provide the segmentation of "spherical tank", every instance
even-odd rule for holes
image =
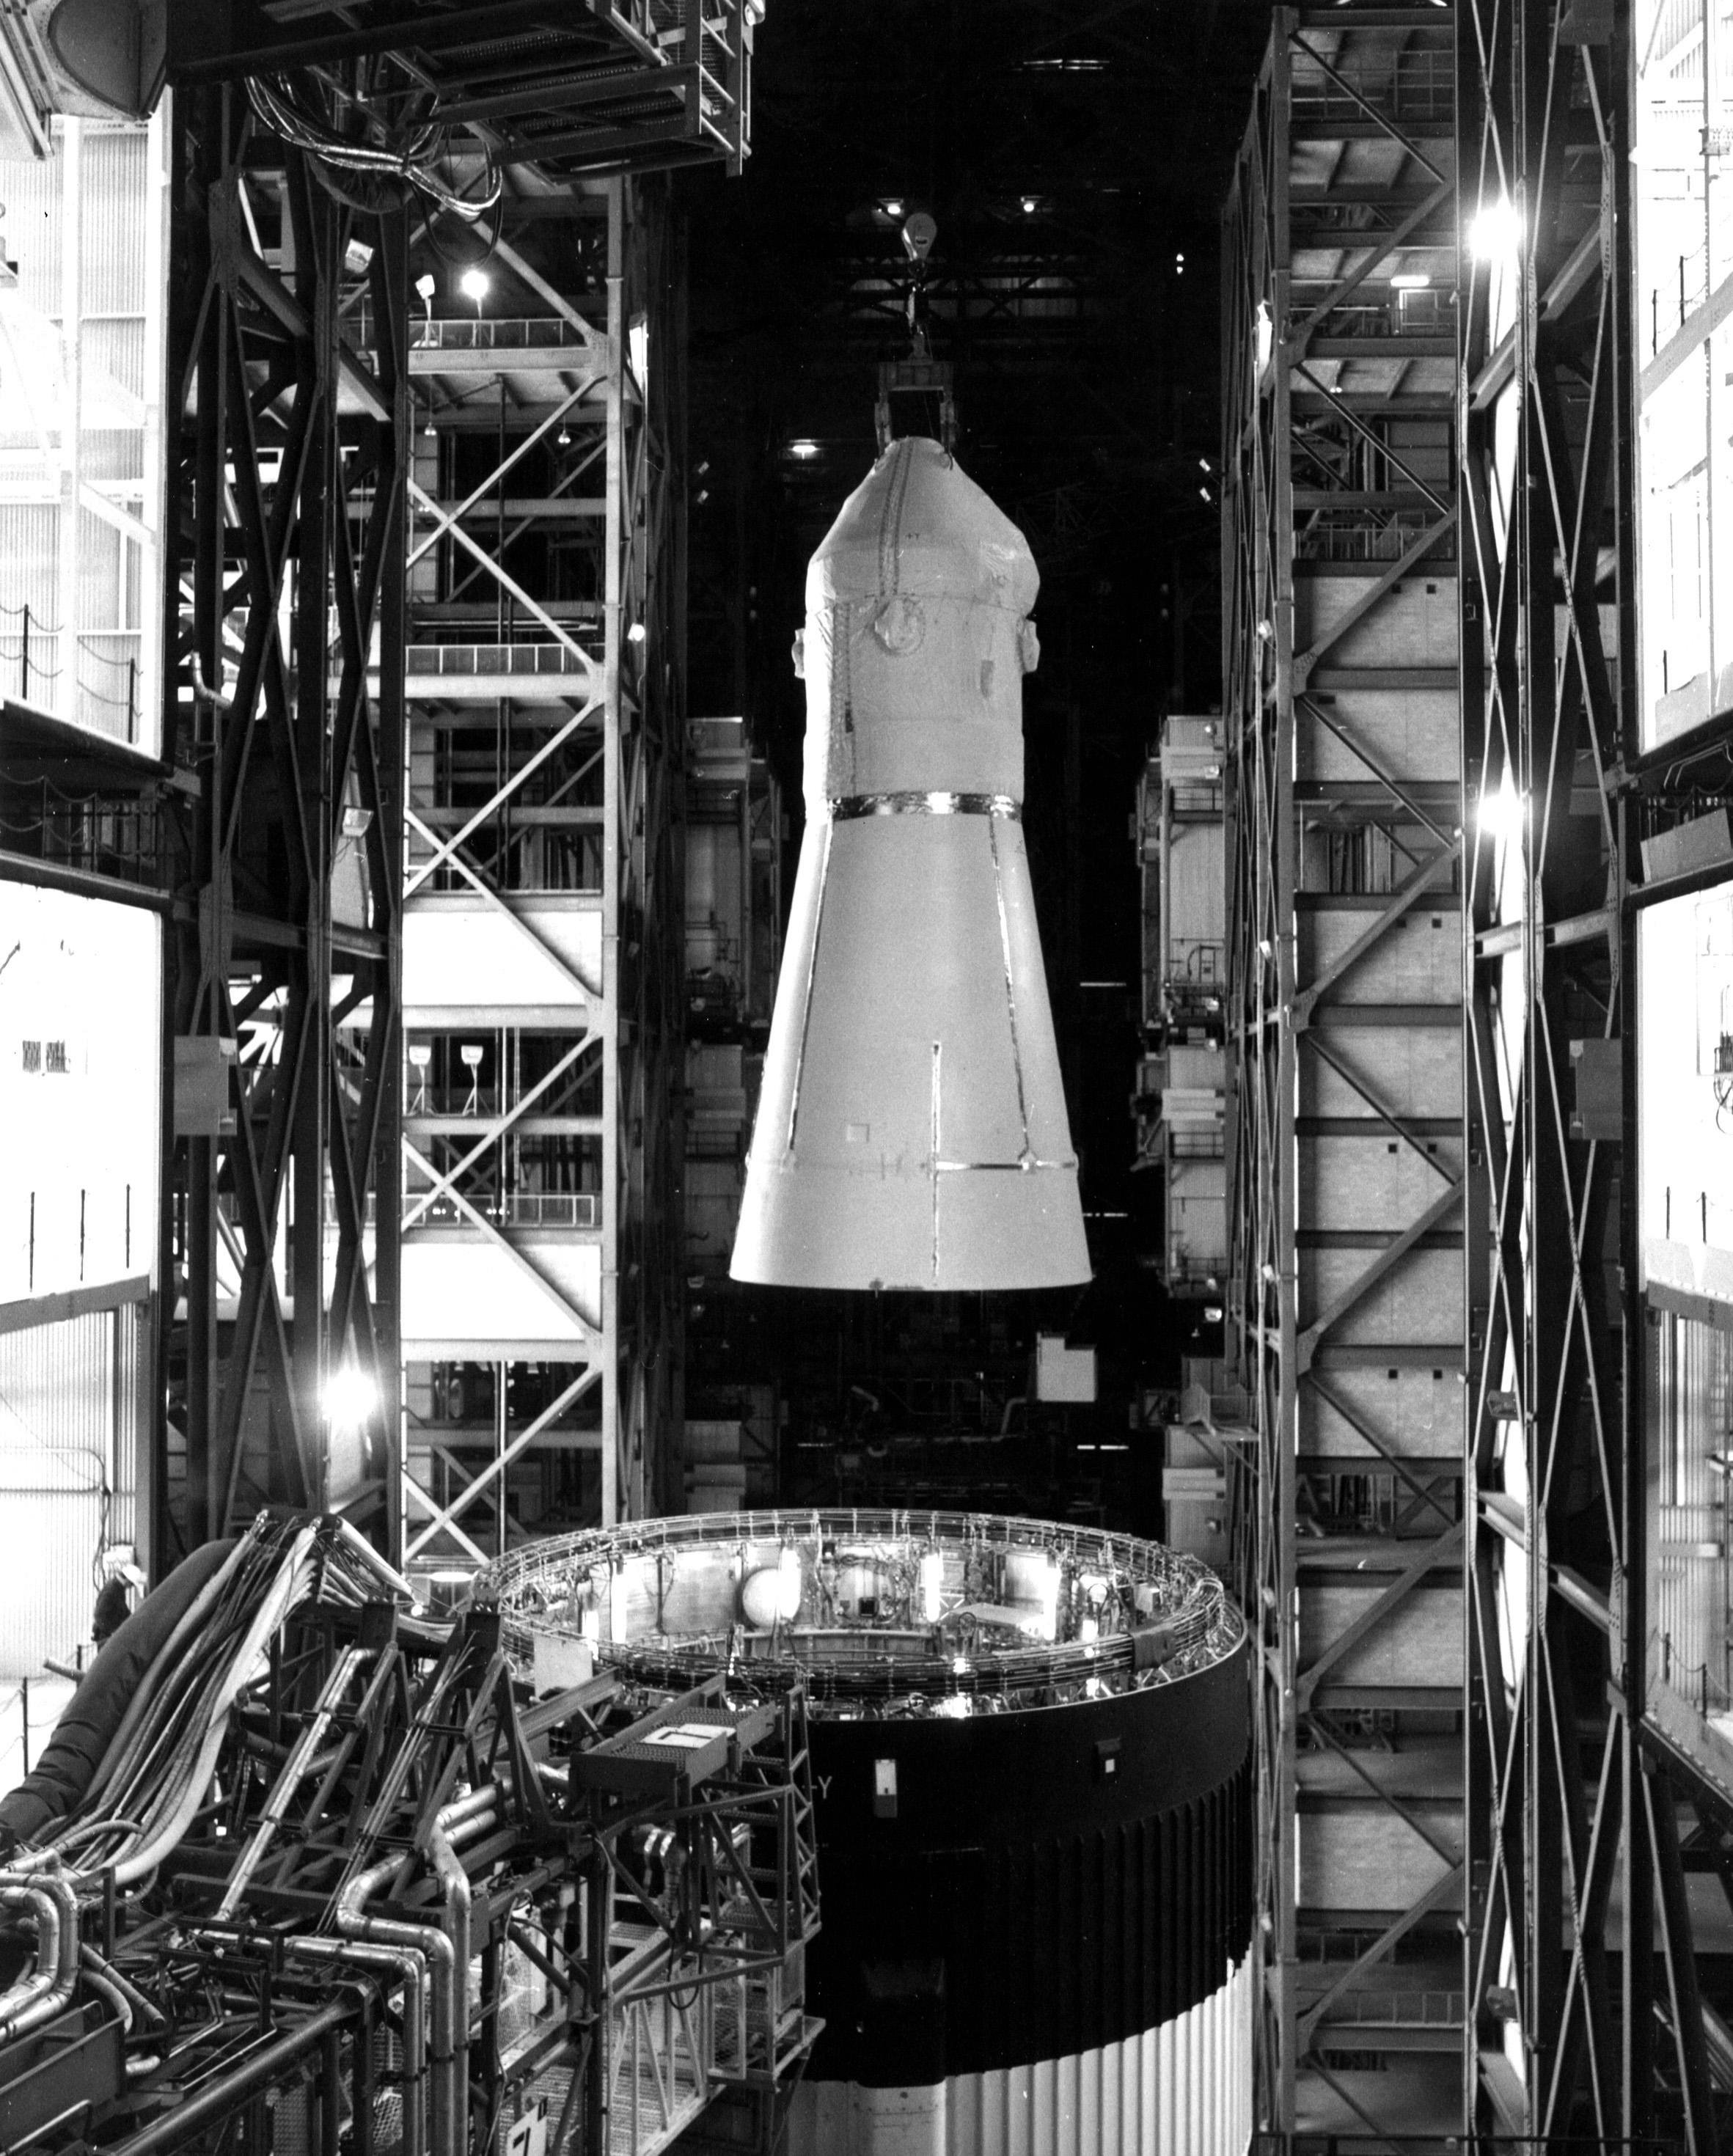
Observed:
[[[588,1638],[599,1661],[650,1690],[678,1691],[719,1671],[748,1695],[803,1683],[808,1696],[822,1927],[806,1958],[806,2007],[825,2022],[795,2102],[785,2148],[797,2156],[1241,2156],[1251,2133],[1251,1753],[1245,1628],[1217,1578],[1196,1561],[1147,1542],[1046,1522],[979,1515],[821,1512],[692,1516],[533,1544],[492,1568],[509,1645],[527,1661],[548,1637]]]

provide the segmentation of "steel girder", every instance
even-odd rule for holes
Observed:
[[[473,321],[446,313],[418,326],[409,361],[428,400],[411,487],[409,728],[404,1021],[415,1075],[404,1131],[405,1562],[476,1563],[503,1551],[526,1522],[510,1501],[515,1474],[541,1466],[545,1502],[556,1450],[600,1449],[599,1388],[615,1349],[598,1281],[604,1198],[594,1178],[604,1078],[603,767],[616,702],[609,696],[604,588],[608,528],[599,482],[616,415],[610,386],[625,362],[605,328],[541,275],[531,234],[500,241],[492,309]],[[576,290],[605,275],[609,229],[625,214],[624,187],[538,196]],[[496,444],[478,462],[481,442],[455,423],[486,415]],[[543,1363],[543,1382],[512,1383],[513,1365]],[[477,1411],[491,1378],[491,1413]]]
[[[260,139],[239,93],[218,87],[177,101],[167,413],[166,732],[171,755],[197,784],[182,793],[170,978],[176,1130],[164,1211],[168,1426],[157,1455],[168,1522],[155,1561],[228,1530],[269,1500],[343,1508],[384,1548],[396,1546],[398,988],[401,840],[403,502],[408,424],[404,213],[360,211],[322,188],[299,151]],[[377,350],[364,358],[340,321],[345,258],[364,248]],[[327,1382],[340,1366],[355,1371],[366,1393],[334,1429]],[[273,195],[281,211],[277,247],[260,246],[259,222]]]
[[[752,58],[759,0],[620,0],[576,8],[545,0],[497,0],[460,9],[383,0],[267,12],[248,0],[182,0],[166,13],[166,47],[155,56],[174,82],[194,85],[260,78],[283,90],[285,74],[340,80],[345,64],[388,54],[395,64],[380,80],[388,97],[413,88],[421,115],[447,136],[486,142],[500,163],[532,163],[557,182],[630,167],[640,171],[723,162],[738,176],[750,150]]]
[[[664,182],[638,182],[632,190],[632,214],[609,226],[609,316],[613,348],[649,355],[641,382],[624,372],[610,381],[608,463],[607,671],[610,710],[606,782],[604,963],[614,1038],[604,1072],[604,1187],[612,1199],[604,1224],[604,1295],[620,1343],[604,1399],[603,1522],[680,1508],[684,1353],[686,578],[685,280],[682,234]]]
[[[431,322],[412,356],[429,382],[429,431],[450,432],[479,377],[496,396],[501,458],[444,506],[418,485],[413,565],[438,548],[450,557],[415,592],[409,894],[411,936],[441,929],[440,908],[465,907],[496,934],[503,969],[527,942],[542,987],[527,999],[471,966],[455,988],[435,965],[412,968],[411,1029],[552,1041],[532,1085],[507,1079],[486,1111],[412,1116],[404,1150],[406,1226],[413,1263],[418,1238],[465,1236],[476,1265],[517,1283],[519,1322],[499,1317],[499,1295],[476,1276],[477,1299],[493,1305],[496,1337],[458,1340],[445,1352],[496,1365],[493,1455],[478,1469],[454,1448],[478,1433],[413,1424],[411,1445],[438,1455],[461,1486],[439,1500],[406,1477],[408,1556],[465,1563],[503,1550],[525,1523],[511,1517],[507,1472],[543,1448],[595,1445],[600,1452],[599,1511],[607,1523],[677,1504],[681,1368],[684,613],[683,275],[679,228],[660,181],[613,179],[589,196],[566,198],[569,220],[592,219],[605,319],[592,324],[507,243],[505,267],[561,313],[522,323],[501,321],[497,345],[470,346],[465,325]],[[592,1300],[558,1270],[573,1246],[571,1229],[520,1219],[502,1158],[531,1126],[594,1141],[601,1153],[596,1212],[578,1223],[578,1239],[598,1245],[599,1290]],[[554,1361],[563,1374],[538,1410],[515,1420],[501,1382],[512,1361]],[[439,642],[477,584],[511,645]],[[584,833],[578,870],[522,870],[520,855],[541,833]],[[594,965],[553,942],[555,908],[588,905],[597,921]],[[525,475],[557,439],[572,447],[552,495],[538,496]],[[437,1334],[412,1310],[408,1351],[412,1363],[440,1355]],[[456,751],[491,773],[489,790],[463,792]],[[593,1388],[599,1428],[563,1426]],[[434,383],[454,369],[461,377],[443,403]],[[537,557],[534,542],[552,531],[561,547]],[[490,1517],[494,1553],[479,1545]]]
[[[1453,57],[1448,17],[1432,9],[1278,9],[1227,210],[1224,240],[1224,639],[1228,887],[1230,1355],[1254,1440],[1242,1450],[1235,1512],[1241,1593],[1258,1635],[1258,2118],[1265,2128],[1454,2129],[1460,2001],[1453,1980],[1463,1879],[1458,1675],[1462,1563],[1458,1265],[1464,1177],[1460,1147],[1459,880],[1454,613]]]
[[[1726,1804],[1657,1728],[1650,1695],[1651,1586],[1638,1175],[1638,909],[1673,886],[1648,883],[1638,840],[1668,821],[1643,744],[1638,683],[1633,222],[1631,192],[1633,10],[1460,0],[1460,136],[1465,254],[1462,316],[1464,782],[1472,910],[1467,957],[1470,1489],[1468,1768],[1471,1826],[1466,2095],[1471,2122],[1551,2136],[1666,2134],[1692,2152],[1720,2145],[1686,1871],[1719,1861]],[[1612,1043],[1622,1082],[1618,1131],[1589,1135],[1571,1073],[1572,1042]]]

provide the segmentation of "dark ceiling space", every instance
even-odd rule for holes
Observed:
[[[1139,955],[1138,882],[1129,827],[1140,763],[1165,708],[1210,708],[1217,696],[1218,213],[1269,21],[1261,0],[1118,0],[1098,5],[985,0],[774,0],[758,39],[751,163],[740,180],[707,172],[679,182],[690,223],[690,710],[742,712],[779,775],[796,839],[804,698],[789,660],[808,557],[873,459],[877,364],[908,352],[902,218],[925,209],[938,225],[927,271],[933,355],[954,367],[959,461],[1026,532],[1041,576],[1040,671],[1026,684],[1026,829],[1097,1279],[1082,1298],[1012,1298],[1005,1326],[979,1312],[964,1327],[1021,1346],[1034,1323],[1097,1342],[1103,1357],[1103,1409],[1123,1433],[1135,1378],[1172,1375],[1178,1348],[1138,1250],[1153,1240],[1131,1169]],[[752,1291],[727,1303],[725,1366],[735,1366],[744,1327],[783,1361],[820,1333],[839,1382],[866,1339],[919,1338],[956,1318],[933,1310],[815,1317],[822,1298]],[[699,1314],[688,1380],[701,1393],[718,1342]],[[914,411],[897,431],[937,431]]]

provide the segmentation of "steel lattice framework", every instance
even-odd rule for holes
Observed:
[[[219,86],[180,101],[175,130],[177,213],[170,327],[167,625],[173,760],[198,779],[183,823],[172,978],[177,1128],[164,1273],[184,1283],[184,1332],[167,1301],[170,1385],[184,1369],[183,1439],[167,1460],[172,1531],[190,1548],[273,1499],[321,1506],[340,1495],[383,1543],[395,1542],[395,1487],[383,1465],[397,1399],[395,1205],[368,1210],[382,1159],[394,1185],[403,717],[401,602],[408,403],[404,342],[405,212],[361,213],[316,184],[304,156],[280,146],[282,242],[268,264],[242,187],[255,124],[236,90]],[[367,1466],[341,1493],[332,1489],[325,1409],[327,1376],[339,1362],[361,1371],[374,1389]],[[368,249],[373,305],[388,331],[364,360],[339,326],[340,280],[351,244]],[[363,824],[350,905],[334,900],[333,874],[347,814]],[[364,1006],[372,1021],[358,1040],[340,1022]],[[368,660],[376,637],[383,657],[371,694]]]
[[[618,341],[640,322],[651,355],[644,381],[628,402],[621,384],[609,438],[609,619],[625,640],[609,679],[618,709],[609,750],[610,879],[615,1091],[604,1114],[612,1151],[613,1235],[604,1245],[604,1281],[620,1342],[614,1402],[604,1409],[604,1521],[659,1513],[681,1502],[678,1439],[684,1412],[684,844],[686,741],[686,503],[684,278],[678,232],[665,205],[645,205],[610,255],[609,322]]]
[[[1224,552],[1230,1363],[1243,1391],[1245,1430],[1219,1432],[1241,1463],[1236,1516],[1242,1593],[1260,1637],[1260,2123],[1269,2129],[1450,2130],[1459,2114],[1456,1920],[1463,1902],[1460,1702],[1460,1034],[1455,574],[1453,56],[1449,20],[1433,9],[1278,10],[1224,227]]]
[[[1640,909],[1678,886],[1645,883],[1639,835],[1664,824],[1638,721],[1631,167],[1632,11],[1466,1],[1460,9],[1463,303],[1464,809],[1471,844],[1468,1002],[1469,1552],[1468,2091],[1470,2121],[1544,2136],[1671,2133],[1692,2151],[1719,2147],[1679,1811],[1688,1796],[1708,1820],[1702,1784],[1651,1719],[1645,1359],[1638,1222],[1637,924]],[[1599,1052],[1619,1070],[1622,1111],[1595,1119],[1577,1074]]]
[[[624,175],[718,159],[738,172],[748,149],[753,10],[645,3],[592,18],[518,5],[465,13],[316,8],[287,30],[250,13],[213,38],[171,39],[167,72],[177,86],[165,575],[172,793],[173,1140],[164,1228],[166,1433],[158,1450],[156,1562],[231,1527],[265,1500],[341,1507],[391,1552],[401,1547],[400,1347],[411,1334],[441,1336],[404,1272],[402,1168],[533,1276],[504,1174],[490,1213],[451,1164],[404,1147],[404,985],[417,890],[404,891],[407,495],[494,578],[527,628],[532,674],[568,655],[562,709],[596,733],[594,803],[553,808],[594,823],[600,933],[580,1025],[600,1060],[598,1130],[597,1283],[554,1350],[580,1373],[499,1447],[486,1494],[504,1491],[510,1460],[600,1375],[601,1515],[608,1520],[666,1504],[681,1399],[681,796],[684,744],[683,263],[666,184]],[[386,122],[407,98],[439,114],[409,180],[424,201],[492,211],[491,246],[551,311],[556,351],[518,353],[544,384],[568,364],[579,377],[565,402],[600,453],[600,496],[533,504],[530,523],[589,516],[594,590],[557,622],[512,578],[501,449],[495,557],[414,481],[419,414],[409,382],[458,362],[410,348],[409,187],[377,180],[380,153],[356,132]],[[605,321],[589,322],[505,238],[510,219],[568,216],[580,197],[605,211]],[[496,791],[491,829],[415,827],[441,867],[507,916],[512,772]]]
[[[1637,970],[1648,910],[1726,885],[1725,789],[1709,772],[1733,731],[1703,695],[1664,748],[1648,742],[1639,689],[1633,37],[1661,38],[1661,13],[1556,0],[1461,0],[1443,144],[1410,69],[1420,21],[1395,10],[1279,13],[1230,213],[1227,295],[1230,907],[1238,1106],[1232,1129],[1239,1366],[1249,1407],[1239,1510],[1244,1587],[1262,1632],[1263,2123],[1286,2134],[1338,2100],[1376,2132],[1391,2123],[1319,2042],[1346,2020],[1368,2049],[1401,2047],[1343,2010],[1372,1958],[1395,1969],[1441,1917],[1462,1922],[1461,2083],[1430,2123],[1512,2146],[1718,2148],[1727,2042],[1710,1954],[1721,1933],[1691,1875],[1729,1876],[1730,1780],[1710,1727],[1710,1676],[1685,1701],[1656,1616],[1683,1560],[1656,1481],[1685,1431],[1663,1327],[1725,1328],[1713,1299],[1654,1283],[1643,1211],[1643,1094],[1659,1083],[1640,1037]],[[1319,2000],[1305,1989],[1301,1948],[1320,1933],[1305,1861],[1319,1727],[1319,1673],[1461,1565],[1460,1804],[1446,1832],[1377,1762],[1364,1774],[1434,1847],[1438,1869]],[[1449,1023],[1462,1053],[1442,1188],[1392,1188],[1380,1249],[1350,1284],[1321,1291],[1332,1191],[1321,1147],[1348,1101],[1412,1153],[1441,1111],[1417,1096],[1424,1034],[1446,1024],[1442,991],[1388,957],[1396,915],[1441,906],[1447,860],[1463,956]],[[1309,1588],[1308,1514],[1319,1522],[1319,1380],[1327,1403],[1412,1490],[1408,1567],[1341,1631]],[[1368,1414],[1319,1349],[1378,1340],[1393,1382],[1426,1301],[1460,1328],[1460,1352],[1427,1351],[1465,1381],[1454,1471],[1418,1476],[1412,1423]],[[1350,800],[1348,750],[1387,803],[1374,819],[1407,856],[1367,901],[1376,917],[1329,957],[1307,919],[1340,878],[1318,835]],[[1436,325],[1455,383],[1425,406],[1424,345],[1401,346],[1407,299],[1377,295],[1378,263],[1434,237],[1433,289],[1463,234],[1454,322]],[[1421,575],[1450,594],[1456,633],[1422,652],[1396,600]],[[1427,665],[1452,691],[1448,784],[1413,725]],[[1678,88],[1693,23],[1669,16],[1662,97],[1714,110],[1717,77]],[[1345,605],[1324,602],[1317,561],[1355,557],[1355,521],[1386,526]],[[1682,264],[1678,335],[1652,370],[1658,385],[1706,337],[1713,272],[1705,262],[1703,316],[1691,316]],[[1459,1286],[1416,1298],[1428,1250],[1461,1248]],[[1393,184],[1355,171],[1352,143],[1399,146]],[[1324,262],[1316,205],[1335,201],[1352,244]],[[1378,341],[1422,361],[1380,385],[1370,375]],[[1362,1006],[1352,1035],[1318,1024],[1345,990]],[[1446,429],[1444,467],[1426,462],[1429,418]],[[1370,459],[1355,471],[1333,452],[1352,435]],[[1330,624],[1332,680],[1318,666],[1319,623]],[[1343,341],[1350,299],[1366,341]]]
[[[509,296],[477,321],[448,316],[419,326],[409,360],[428,399],[413,495],[406,1013],[414,1073],[404,1150],[408,1440],[404,1464],[407,1559],[465,1565],[504,1551],[546,1507],[513,1503],[512,1480],[537,1467],[573,1492],[556,1454],[598,1450],[596,1503],[605,1522],[656,1508],[681,1418],[680,1064],[682,1050],[681,747],[685,725],[678,228],[661,183],[620,178],[583,193],[536,193],[515,204],[497,259],[537,310],[521,318]],[[553,246],[588,265],[588,312],[549,283],[531,259]]]

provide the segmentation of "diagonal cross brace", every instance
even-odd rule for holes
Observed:
[[[1459,1178],[1360,1273],[1334,1304],[1299,1334],[1296,1344],[1298,1376],[1309,1372],[1322,1338],[1415,1248],[1423,1237],[1438,1226],[1458,1205],[1463,1194],[1464,1183]]]
[[[1459,1862],[1442,1875],[1423,1895],[1398,1917],[1360,1955],[1299,2019],[1296,2032],[1299,2050],[1307,2050],[1332,2005],[1349,1990],[1358,1976],[1385,1958],[1407,1933],[1461,1887],[1464,1873]]]
[[[1374,1599],[1367,1609],[1338,1635],[1297,1676],[1296,1700],[1299,1712],[1309,1711],[1318,1685],[1330,1668],[1380,1624],[1414,1590],[1422,1579],[1461,1549],[1464,1524],[1458,1520],[1433,1541],[1427,1543],[1410,1564]]]
[[[549,737],[453,835],[436,842],[434,854],[404,878],[403,897],[410,897],[482,824],[496,814],[536,770],[568,742],[573,733],[594,717],[599,707],[599,697],[589,700]],[[426,830],[426,825],[417,819],[417,829]]]
[[[490,1122],[470,1151],[449,1171],[441,1173],[431,1188],[414,1194],[414,1203],[403,1214],[402,1227],[405,1230],[415,1224],[441,1194],[448,1192],[455,1198],[455,1180],[466,1172],[593,1045],[593,1035],[586,1032],[507,1111]]]
[[[548,1278],[525,1252],[460,1192],[451,1188],[448,1194],[470,1224],[480,1229],[486,1240],[501,1250],[546,1297],[554,1303],[567,1321],[577,1326],[587,1346],[599,1345],[601,1336],[597,1323],[569,1300],[562,1288]],[[403,1147],[411,1163],[431,1178],[439,1173],[407,1138]]]
[[[1367,928],[1313,981],[1295,993],[1290,1009],[1290,1021],[1295,1033],[1309,1029],[1314,1009],[1353,966],[1381,940],[1396,922],[1428,896],[1432,880],[1438,870],[1456,858],[1460,841],[1454,838],[1418,864],[1390,896],[1390,901]]]
[[[405,1559],[414,1557],[441,1529],[455,1527],[455,1519],[496,1481],[501,1481],[520,1454],[531,1445],[565,1409],[573,1404],[599,1382],[603,1373],[600,1364],[588,1365],[554,1399],[460,1491],[459,1495],[445,1508],[432,1507],[429,1522],[405,1548]]]

